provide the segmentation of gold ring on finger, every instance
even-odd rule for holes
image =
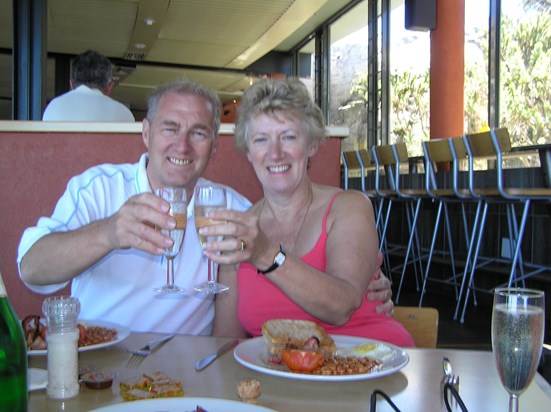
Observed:
[[[240,244],[240,252],[242,252],[246,249],[247,245],[247,244],[244,240],[240,239],[239,238]]]

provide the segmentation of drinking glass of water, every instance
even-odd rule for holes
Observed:
[[[530,384],[536,372],[542,351],[544,332],[544,292],[532,289],[510,288],[499,288],[495,290],[492,315],[492,347],[495,357],[497,370],[503,385],[509,394],[509,412],[518,412],[519,397]]]

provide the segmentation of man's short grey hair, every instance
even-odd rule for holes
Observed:
[[[275,117],[287,114],[295,116],[302,121],[302,125],[306,134],[310,140],[322,142],[326,136],[326,132],[322,113],[318,106],[313,102],[305,85],[297,78],[291,78],[284,79],[263,79],[249,87],[244,93],[237,111],[237,119],[235,131],[235,145],[242,150],[246,151],[250,120],[258,114],[264,113]]]
[[[151,123],[156,114],[160,101],[166,93],[173,93],[181,95],[191,95],[204,98],[208,101],[211,106],[213,116],[212,121],[212,126],[214,133],[214,137],[218,136],[221,119],[221,113],[222,107],[221,102],[216,92],[197,82],[195,82],[185,78],[179,78],[174,81],[169,83],[163,84],[157,87],[148,98],[148,103],[147,120]]]
[[[106,89],[112,80],[112,65],[109,59],[105,56],[93,50],[87,50],[87,51],[75,57],[71,63],[71,79],[75,88],[81,85],[85,85],[91,88],[102,90]]]

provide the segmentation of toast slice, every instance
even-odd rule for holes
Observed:
[[[265,322],[262,327],[262,333],[267,350],[270,355],[279,355],[289,344],[300,349],[310,338],[315,337],[319,340],[319,348],[328,353],[333,353],[336,349],[334,341],[321,326],[313,322],[305,320],[277,319],[273,319]]]

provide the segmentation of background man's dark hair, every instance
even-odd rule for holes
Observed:
[[[89,87],[102,90],[102,91],[108,87],[112,78],[112,65],[108,58],[101,54],[93,50],[89,50],[72,59],[72,71],[71,78],[74,88],[84,84]]]

